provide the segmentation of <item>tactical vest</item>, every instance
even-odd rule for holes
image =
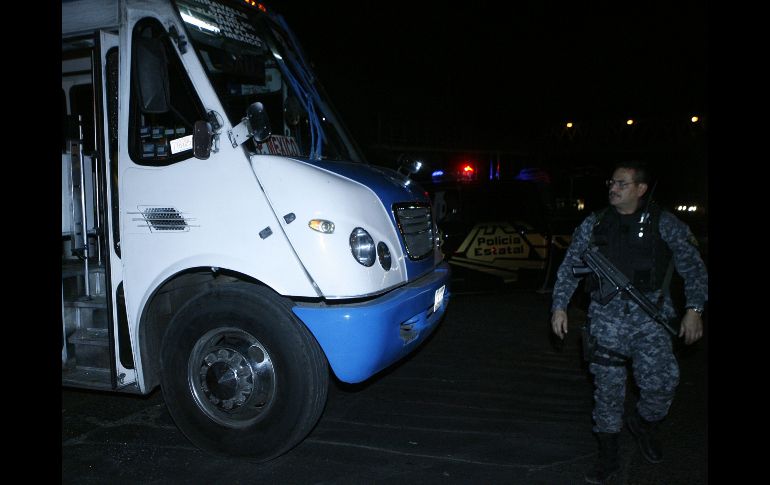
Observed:
[[[620,215],[613,207],[608,207],[597,213],[597,219],[592,232],[591,241],[632,283],[639,290],[645,292],[662,289],[671,260],[671,251],[660,235],[659,226],[661,209],[653,202],[648,210],[650,215],[642,223],[641,218],[643,212],[641,208],[631,215]],[[593,275],[586,282],[586,290],[593,293],[598,287],[598,279]]]

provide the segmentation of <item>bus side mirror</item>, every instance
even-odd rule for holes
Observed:
[[[133,67],[132,74],[138,90],[142,113],[155,113],[160,114],[168,112],[170,108],[170,100],[169,79],[166,52],[161,39],[136,37],[134,41]]]
[[[256,142],[261,143],[267,140],[271,135],[271,130],[268,116],[261,102],[254,102],[247,108],[247,116],[250,127],[250,134]]]
[[[408,177],[415,173],[419,172],[423,165],[422,161],[418,160],[414,156],[403,153],[398,157],[399,168],[398,166],[397,172]]]
[[[193,154],[195,158],[205,160],[209,158],[211,150],[213,130],[211,124],[203,120],[199,120],[194,123],[193,138]]]

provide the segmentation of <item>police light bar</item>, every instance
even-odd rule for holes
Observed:
[[[467,181],[476,180],[476,171],[475,167],[473,163],[468,161],[465,161],[460,165],[460,169],[458,170],[457,175],[458,179]]]

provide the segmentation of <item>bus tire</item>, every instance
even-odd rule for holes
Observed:
[[[290,450],[308,435],[319,419],[327,399],[329,375],[328,364],[320,347],[311,333],[295,316],[288,301],[265,287],[239,283],[216,286],[185,304],[172,319],[164,337],[161,348],[161,388],[166,405],[175,423],[189,440],[200,448],[217,454],[249,457],[258,461],[267,461]]]

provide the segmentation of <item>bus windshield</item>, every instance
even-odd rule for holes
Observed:
[[[232,125],[237,125],[246,115],[248,106],[258,101],[263,104],[270,120],[273,135],[278,135],[283,146],[290,146],[289,154],[304,158],[360,161],[360,157],[326,101],[321,97],[314,78],[290,32],[279,15],[270,15],[256,7],[210,0],[178,0],[176,5],[189,35],[190,42],[198,55]]]

